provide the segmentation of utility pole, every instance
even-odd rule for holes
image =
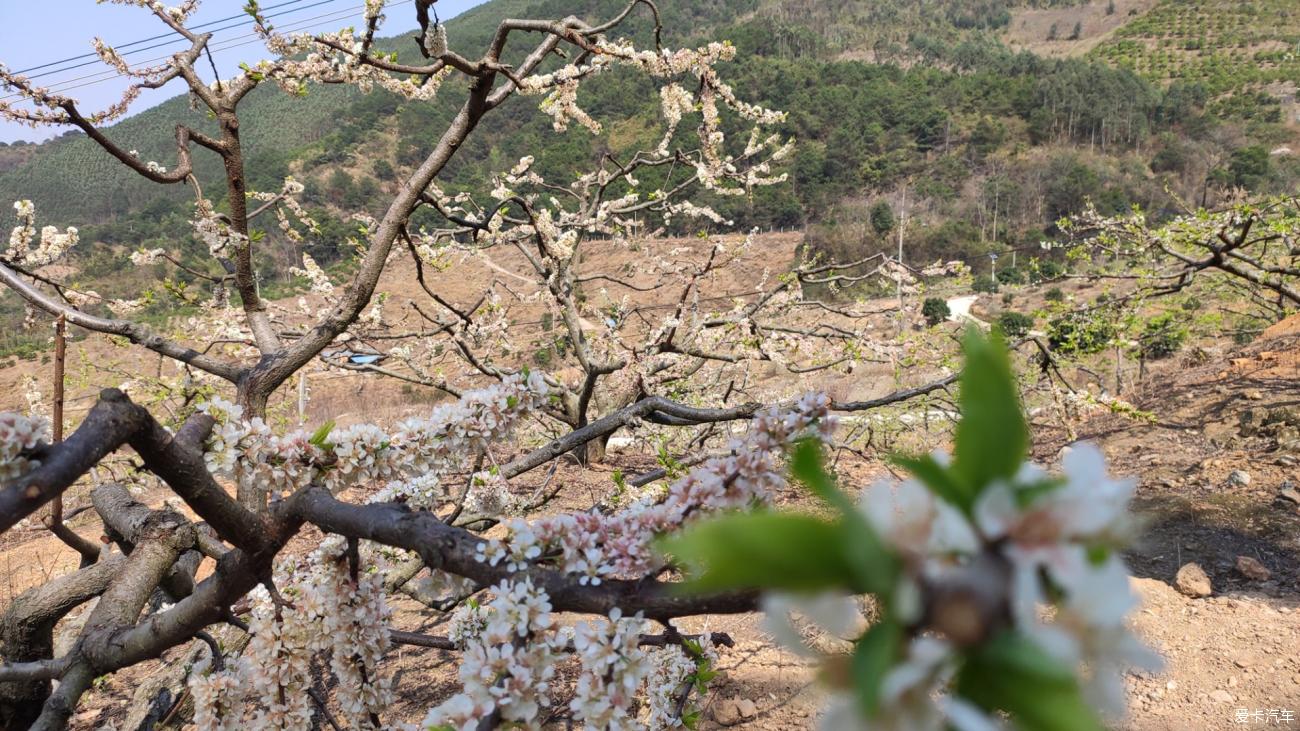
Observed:
[[[905,183],[902,192],[902,198],[898,230],[898,264],[899,270],[896,277],[900,335],[902,331],[904,319],[902,285],[904,232],[906,220],[907,187]]]
[[[55,330],[55,342],[52,416],[53,442],[58,444],[63,438],[63,417],[65,394],[66,332],[66,317],[61,315],[56,319]],[[55,497],[55,504],[61,508],[61,497]]]

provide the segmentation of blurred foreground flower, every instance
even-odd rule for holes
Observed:
[[[914,476],[901,484],[883,481],[866,488],[857,504],[839,490],[823,466],[820,445],[808,441],[795,451],[791,472],[839,513],[833,521],[801,515],[739,514],[704,523],[662,546],[687,568],[695,591],[753,588],[764,590],[768,629],[782,643],[821,662],[833,697],[822,719],[823,729],[981,730],[1011,727],[1030,730],[1101,730],[1100,715],[1119,716],[1124,712],[1122,673],[1130,667],[1157,669],[1161,661],[1129,633],[1123,619],[1136,603],[1120,553],[1135,533],[1127,508],[1136,483],[1108,477],[1102,453],[1090,445],[1076,446],[1064,459],[1060,476],[1025,461],[1030,439],[1003,342],[973,332],[967,337],[961,391],[962,420],[957,429],[953,453],[894,460]],[[788,619],[794,611],[834,636],[858,633],[852,658],[821,655],[808,646]],[[782,538],[784,555],[778,567],[737,555],[752,531]],[[857,595],[875,594],[881,615],[864,633]]]

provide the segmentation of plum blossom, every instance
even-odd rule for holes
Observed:
[[[315,261],[310,255],[304,252],[302,256],[303,265],[301,268],[295,267],[290,268],[290,273],[296,276],[301,276],[307,279],[312,293],[328,297],[334,292],[334,286],[327,274]]]
[[[1091,703],[1110,714],[1122,714],[1124,707],[1122,672],[1132,667],[1158,669],[1160,659],[1134,638],[1123,621],[1136,602],[1128,583],[1128,573],[1117,551],[1131,539],[1132,529],[1127,509],[1136,481],[1109,478],[1101,451],[1090,445],[1076,445],[1062,461],[1063,477],[1055,478],[1034,464],[1024,464],[1012,480],[992,483],[977,499],[969,517],[913,479],[898,485],[879,482],[866,490],[859,505],[869,524],[901,560],[902,569],[894,591],[893,617],[907,626],[921,626],[922,586],[941,586],[950,576],[980,564],[1005,568],[988,573],[985,583],[1009,609],[1011,627],[1067,667],[1081,671],[1084,694]],[[906,730],[953,728],[972,731],[1000,728],[996,722],[968,701],[948,693],[949,683],[963,659],[963,638],[917,634],[907,641],[904,657],[881,680],[878,714],[871,721],[879,728]],[[832,607],[828,599],[794,601],[773,597],[767,604],[776,611],[774,635],[804,654],[814,654],[783,620],[791,607]],[[833,701],[823,719],[822,728],[859,728],[862,722],[856,709]],[[821,611],[822,621],[834,616]]]
[[[442,494],[436,480],[427,473],[458,467],[508,433],[544,401],[549,390],[540,374],[514,375],[489,388],[468,392],[456,403],[437,405],[428,417],[403,420],[390,432],[371,425],[357,425],[330,431],[322,442],[302,429],[283,436],[276,435],[261,417],[245,421],[241,407],[217,398],[200,407],[218,420],[204,453],[209,469],[242,485],[274,492],[289,493],[314,482],[337,492],[351,486],[385,480],[389,496],[412,498],[421,506],[432,505]]]
[[[276,570],[276,584],[291,601],[285,606],[262,586],[252,592],[252,613],[249,623],[250,642],[235,667],[211,673],[202,665],[191,674],[189,684],[195,698],[196,722],[201,729],[297,729],[311,725],[315,711],[308,693],[313,655],[328,653],[330,668],[338,682],[335,693],[343,716],[351,728],[376,729],[370,719],[392,702],[391,678],[382,672],[380,662],[390,646],[388,627],[390,612],[384,601],[381,574],[359,569],[354,577],[347,561],[343,539],[335,537],[328,539],[298,567],[284,561]]]
[[[679,528],[688,521],[727,509],[742,509],[768,504],[785,482],[783,457],[785,448],[804,436],[828,437],[835,424],[828,411],[829,401],[823,394],[811,394],[800,399],[789,409],[773,407],[755,415],[746,438],[733,440],[730,455],[710,459],[670,486],[666,493],[649,495],[612,516],[596,512],[570,513],[544,517],[530,522],[518,519],[508,522],[506,539],[487,539],[478,546],[478,559],[494,566],[504,563],[512,570],[520,570],[545,555],[545,562],[579,579],[580,584],[599,585],[605,578],[642,576],[660,567],[663,560],[649,547],[656,534]]]
[[[305,238],[295,225],[295,222],[311,233],[319,233],[319,224],[302,206],[299,197],[306,187],[292,176],[287,176],[279,192],[252,192],[247,195],[252,200],[262,201],[267,205],[274,205],[277,225],[289,241],[300,242]]]
[[[448,636],[457,647],[463,649],[471,643],[479,640],[487,629],[487,619],[485,611],[477,602],[467,601],[456,608],[449,621]]]
[[[471,477],[464,505],[473,514],[494,518],[521,512],[526,508],[525,501],[511,492],[508,481],[497,473],[481,472]]]
[[[37,268],[53,263],[63,257],[79,240],[78,228],[68,227],[62,234],[55,226],[46,226],[41,229],[39,239],[36,234],[35,219],[35,207],[30,200],[22,200],[14,203],[15,214],[19,223],[11,231],[8,248],[1,259],[26,267]]]
[[[196,209],[194,217],[191,221],[195,237],[207,246],[211,256],[218,258],[226,257],[249,242],[247,236],[234,230],[225,216],[217,213],[211,202],[205,199],[199,199],[195,205]]]
[[[582,668],[570,706],[576,717],[588,728],[617,730],[642,728],[631,709],[638,690],[650,675],[653,667],[639,645],[640,634],[645,623],[640,617],[625,619],[617,608],[611,611],[607,622],[581,622],[574,630],[574,646]]]
[[[449,48],[447,32],[445,25],[437,22],[430,25],[427,29],[423,40],[425,48],[431,57],[437,58],[448,52]]]
[[[9,481],[17,478],[40,465],[40,461],[30,457],[29,453],[49,440],[49,422],[41,417],[33,418],[10,412],[0,413],[0,481]]]
[[[1136,479],[1115,480],[1107,475],[1104,456],[1094,445],[1076,444],[1062,460],[1064,483],[1022,508],[1008,485],[996,485],[984,492],[975,507],[975,520],[986,541],[1000,541],[1013,572],[1011,606],[1019,627],[1056,658],[1072,666],[1083,664],[1091,669],[1084,689],[1095,704],[1111,713],[1121,713],[1125,705],[1119,672],[1130,666],[1157,669],[1161,661],[1128,632],[1123,618],[1138,603],[1128,584],[1128,573],[1121,558],[1114,551],[1099,562],[1090,555],[1095,546],[1125,546],[1135,532],[1127,507],[1136,487]],[[1065,599],[1055,601],[1058,616],[1050,624],[1042,621],[1037,609],[1058,593]],[[1042,472],[1028,465],[1018,477],[1022,483],[1042,479]]]
[[[695,682],[697,671],[702,667],[715,667],[718,660],[718,655],[709,635],[706,631],[698,640],[699,653],[698,658],[692,656],[683,646],[670,645],[644,653],[651,668],[644,687],[646,706],[642,719],[643,726],[654,731],[684,726],[678,708],[682,693],[686,691],[686,684]]]
[[[528,579],[521,582],[502,582],[493,589],[494,597],[486,606],[463,614],[457,637],[466,645],[458,673],[465,689],[461,693],[429,711],[423,723],[425,729],[447,725],[457,729],[475,728],[478,721],[495,711],[504,719],[531,727],[537,726],[540,709],[549,704],[547,691],[555,672],[555,665],[565,641],[554,625],[549,597]]]
[[[132,252],[130,259],[135,266],[148,266],[156,263],[166,254],[166,250],[162,248],[156,248],[152,249],[142,249]]]

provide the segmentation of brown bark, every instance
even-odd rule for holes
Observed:
[[[24,592],[14,599],[0,618],[0,654],[6,665],[51,659],[53,655],[55,624],[77,607],[104,592],[123,566],[126,557],[114,555],[76,572],[59,577],[47,583]],[[21,729],[29,727],[36,719],[51,689],[50,679],[0,682],[0,729]]]

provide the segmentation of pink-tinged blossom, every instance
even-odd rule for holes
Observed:
[[[49,439],[49,424],[46,419],[38,417],[29,417],[14,413],[0,413],[0,481],[6,482],[17,478],[40,465],[39,461],[27,455]]]
[[[196,668],[189,681],[196,703],[196,724],[204,731],[212,729],[299,729],[309,726],[316,711],[308,694],[312,657],[325,652],[337,684],[334,692],[343,718],[351,728],[378,731],[371,719],[392,704],[391,678],[383,672],[382,661],[391,644],[388,631],[390,612],[383,598],[382,576],[361,566],[354,580],[347,560],[344,540],[336,537],[328,539],[299,565],[285,562],[275,572],[276,586],[287,603],[280,606],[263,586],[251,593],[252,611],[249,623],[250,641],[234,668],[209,673],[206,667]]]
[[[577,578],[580,584],[599,585],[605,578],[635,578],[657,570],[664,562],[649,546],[657,534],[680,528],[686,522],[720,511],[767,505],[785,484],[784,449],[804,436],[828,437],[834,423],[828,412],[829,400],[822,394],[803,396],[788,411],[773,407],[756,414],[746,437],[732,441],[730,454],[708,460],[672,485],[664,496],[649,496],[610,516],[597,512],[567,513],[529,521],[513,520],[507,524],[508,534],[504,539],[486,539],[477,546],[477,559],[496,567],[504,562],[511,571],[519,571],[535,560],[544,561]]]

